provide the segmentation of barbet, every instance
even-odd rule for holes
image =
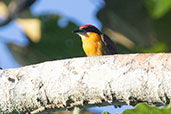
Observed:
[[[84,51],[87,56],[93,56],[108,55],[117,54],[117,52],[116,47],[114,43],[108,36],[104,34],[94,26],[89,24],[85,24],[87,25],[82,25],[78,30],[72,31],[77,34],[81,37],[82,42],[82,46]]]

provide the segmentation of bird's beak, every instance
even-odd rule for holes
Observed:
[[[80,34],[85,34],[87,33],[83,30],[77,29],[79,30],[74,30],[73,33]]]

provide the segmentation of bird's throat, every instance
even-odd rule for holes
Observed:
[[[98,56],[102,55],[101,49],[102,45],[101,39],[99,35],[97,33],[89,32],[89,33],[81,38],[82,40],[83,45],[82,46],[84,51],[87,56]]]

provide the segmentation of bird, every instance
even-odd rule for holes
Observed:
[[[98,29],[94,26],[90,24],[87,24],[80,26],[78,30],[75,30],[72,32],[78,34],[81,38],[82,43],[82,47],[84,51],[87,56],[93,56],[110,55],[117,54],[117,52],[115,44],[107,35],[103,33]]]

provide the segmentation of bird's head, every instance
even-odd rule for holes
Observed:
[[[89,24],[84,25],[80,26],[81,27],[77,30],[75,30],[72,32],[77,34],[82,38],[86,36],[86,38],[89,34],[90,33],[95,33],[99,35],[102,33],[94,26]]]

